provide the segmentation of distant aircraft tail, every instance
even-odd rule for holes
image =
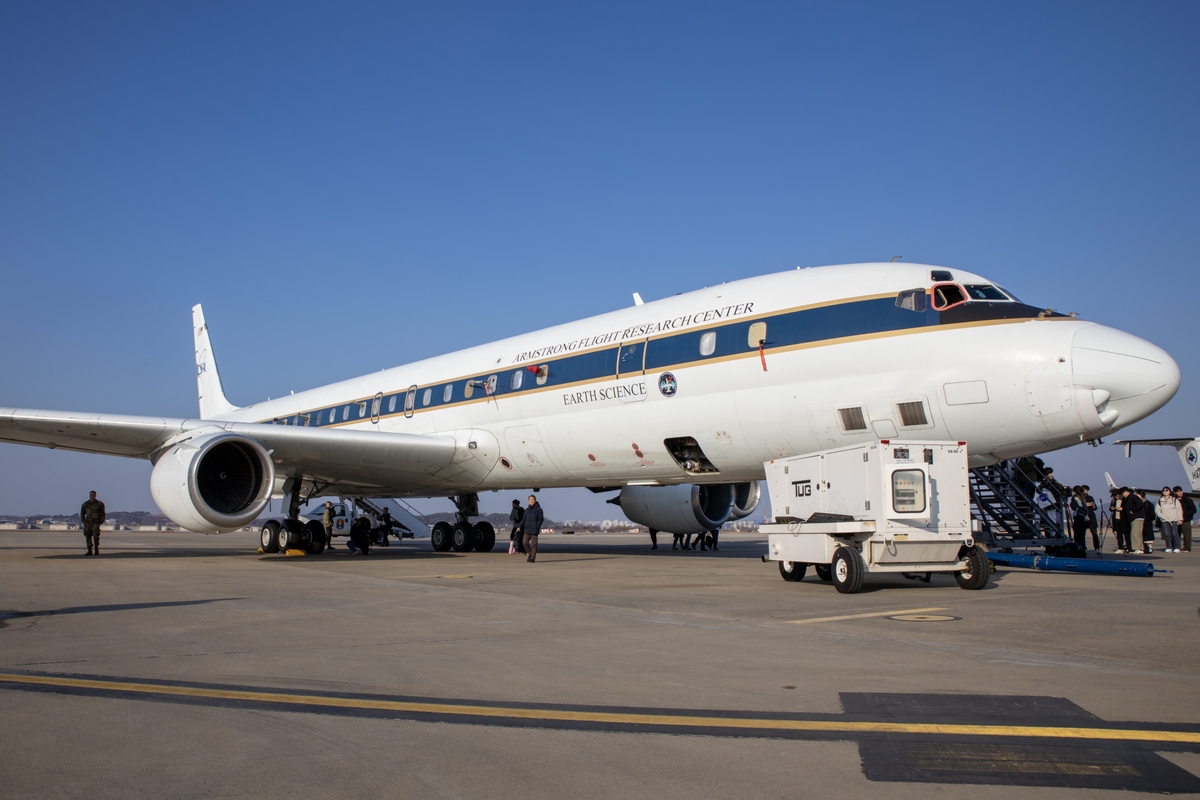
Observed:
[[[1177,447],[1177,452],[1188,477],[1193,492],[1200,492],[1200,437]]]
[[[192,308],[197,373],[200,419],[205,420],[218,418],[225,414],[237,410],[237,407],[228,402],[224,393],[209,335],[208,327],[205,321],[201,304],[197,304]]]

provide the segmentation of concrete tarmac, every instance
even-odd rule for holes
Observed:
[[[0,797],[456,797],[473,798],[920,797],[1111,797],[1200,792],[1200,557],[1192,553],[1149,556],[1172,574],[1138,578],[999,570],[986,591],[965,592],[947,575],[929,583],[873,576],[857,595],[843,596],[814,575],[790,584],[760,559],[766,537],[723,533],[720,552],[679,552],[630,535],[544,536],[537,564],[505,553],[434,553],[425,539],[353,557],[343,545],[320,556],[261,555],[251,534],[105,533],[100,558],[87,558],[81,533],[0,531]]]

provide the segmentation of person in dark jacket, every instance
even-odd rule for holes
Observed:
[[[1133,525],[1136,520],[1141,520],[1142,508],[1139,500],[1132,492],[1129,487],[1121,487],[1114,495],[1110,505],[1113,527],[1117,540],[1116,553],[1121,554],[1132,552],[1131,535]]]
[[[1143,524],[1141,530],[1141,542],[1142,546],[1140,552],[1149,555],[1152,551],[1152,545],[1157,518],[1156,505],[1146,499],[1144,490],[1139,489],[1135,492],[1143,507],[1142,512]],[[1134,542],[1135,552],[1138,543]]]
[[[370,520],[365,517],[360,517],[352,523],[349,534],[350,538],[346,545],[351,552],[367,556],[371,555],[371,527]]]
[[[385,547],[390,547],[389,536],[393,529],[393,520],[390,513],[390,510],[385,507],[379,519],[379,535],[376,540],[376,543]]]
[[[521,523],[525,548],[527,552],[527,561],[531,563],[536,561],[538,542],[541,527],[544,521],[544,517],[542,509],[534,495],[530,495],[528,499],[528,505]]]
[[[1183,520],[1180,527],[1180,531],[1183,551],[1190,552],[1192,543],[1192,520],[1196,513],[1197,509],[1195,502],[1184,491],[1180,486],[1174,486],[1173,492],[1180,503],[1182,510]]]
[[[512,502],[512,508],[509,515],[509,519],[511,523],[510,541],[513,542],[513,548],[514,552],[523,554],[526,552],[523,544],[522,523],[524,515],[524,511],[520,505],[519,500],[515,499]]]
[[[1081,487],[1084,504],[1087,510],[1087,527],[1090,532],[1094,550],[1099,553],[1101,547],[1098,532],[1098,522],[1097,518],[1098,510],[1098,506],[1095,499],[1090,493],[1090,486],[1084,485]]]
[[[1076,543],[1081,548],[1086,550],[1087,515],[1086,501],[1083,496],[1083,486],[1072,486],[1069,504],[1071,519],[1071,532]]]

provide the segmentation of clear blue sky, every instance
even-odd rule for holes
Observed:
[[[0,338],[0,405],[176,416],[197,413],[189,307],[204,302],[230,399],[243,404],[627,305],[634,290],[651,299],[727,280],[806,265],[904,258],[983,272],[1028,300],[1129,330],[1170,350],[1184,370],[1181,392],[1160,414],[1122,433],[1131,436],[1200,434],[1195,349],[1200,215],[1200,4],[1153,3],[509,4],[94,3],[10,2],[0,5]],[[0,513],[68,512],[95,487],[114,509],[151,509],[147,463],[0,445]],[[1104,469],[1127,482],[1179,484],[1184,476],[1172,452],[1152,449],[1128,462],[1108,445],[1052,455],[1061,477],[1100,486]],[[578,490],[546,495],[550,516],[613,516],[616,510]]]

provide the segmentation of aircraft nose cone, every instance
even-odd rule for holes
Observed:
[[[1104,423],[1112,427],[1123,427],[1149,415],[1166,404],[1177,392],[1180,382],[1180,372],[1177,363],[1162,349],[1151,343],[1125,332],[1099,325],[1093,325],[1081,329],[1074,337],[1072,352],[1073,384],[1094,387],[1093,400]]]

